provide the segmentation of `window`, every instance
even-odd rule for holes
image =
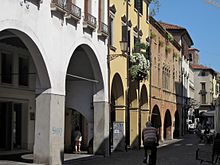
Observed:
[[[206,72],[205,71],[201,71],[201,76],[206,76]]]
[[[130,54],[131,45],[130,44],[130,30],[128,30],[128,54]]]
[[[191,53],[190,52],[188,59],[190,60],[188,61],[193,61],[193,58]]]
[[[149,5],[150,4],[146,3],[146,21],[149,21]]]
[[[113,46],[113,33],[114,35],[113,30],[114,30],[113,27],[113,16],[110,15],[109,22],[110,33],[109,36],[109,42],[110,46]]]
[[[28,86],[28,85],[29,80],[28,82],[29,75],[28,77],[29,71],[29,62],[28,58],[25,58],[19,57],[19,85]]]
[[[158,64],[158,78],[157,76],[158,82],[158,87],[160,87],[160,64]]]
[[[205,83],[201,83],[201,88],[202,90],[206,90],[205,84],[206,85]]]
[[[206,84],[202,82],[201,85],[201,104],[206,104]]]
[[[206,104],[206,96],[207,95],[203,94],[201,96],[201,104]]]
[[[102,22],[104,22],[104,13],[105,15],[104,10],[105,6],[104,5],[104,1],[103,0],[99,0],[99,14],[98,12],[99,16],[99,23]]]
[[[2,53],[1,56],[1,73],[2,77],[1,78],[3,83],[7,83],[11,84],[12,82],[12,70],[13,56],[10,54]]]
[[[127,32],[128,34],[128,29],[126,25],[122,25],[122,41],[128,41]]]
[[[139,13],[143,14],[143,0],[134,0],[135,2],[134,3],[135,7],[138,11]]]
[[[135,44],[140,43],[140,39],[137,38],[139,37],[134,36],[134,45],[137,45]]]

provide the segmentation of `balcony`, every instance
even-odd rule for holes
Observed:
[[[65,14],[65,18],[67,19],[71,19],[72,18],[76,20],[78,22],[81,18],[81,8],[80,8],[71,2],[69,0],[65,7],[65,10],[68,12]]]
[[[104,23],[100,21],[99,24],[98,34],[99,36],[108,37],[108,25],[107,25]]]
[[[97,22],[95,17],[88,13],[85,13],[84,16],[83,27],[86,28],[92,28],[90,29],[95,30],[97,25]]]
[[[65,13],[66,13],[65,7],[66,9],[66,4],[64,0],[52,0],[51,5],[51,10],[54,11],[59,11]]]

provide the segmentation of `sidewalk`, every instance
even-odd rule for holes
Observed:
[[[18,157],[17,160],[13,161],[5,160],[0,160],[0,165],[15,165],[13,164],[20,165],[41,165],[39,164],[29,163],[33,161],[33,154],[26,154],[22,155],[20,152],[17,157]],[[104,156],[98,155],[88,154],[85,152],[83,152],[79,154],[69,154],[65,153],[64,156],[64,164],[68,164],[69,162],[74,161],[74,162],[78,160],[89,160],[99,158]],[[172,140],[166,140],[164,141],[159,144],[158,148],[161,148],[171,144],[176,143],[184,139],[174,139]],[[16,159],[17,158],[13,158],[12,160]],[[23,160],[26,162],[21,162]],[[20,155],[20,159],[19,157]],[[4,157],[4,154],[3,155]]]

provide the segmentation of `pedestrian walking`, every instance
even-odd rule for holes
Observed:
[[[159,140],[158,132],[156,128],[152,126],[151,122],[149,120],[146,124],[146,128],[143,129],[142,134],[142,138],[144,146],[145,152],[145,156],[144,163],[146,162],[147,150],[151,150],[151,155],[150,157],[151,165],[156,165],[157,148]]]

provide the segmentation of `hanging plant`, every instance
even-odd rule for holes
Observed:
[[[131,68],[130,66],[129,70],[130,74],[132,80],[137,80],[141,81],[148,78],[148,72],[150,68],[150,63],[148,55],[149,52],[146,45],[142,43],[137,43],[139,44],[136,44],[133,50],[133,52],[130,57]]]
[[[167,33],[167,40],[171,42],[174,40],[173,36],[169,33]]]

